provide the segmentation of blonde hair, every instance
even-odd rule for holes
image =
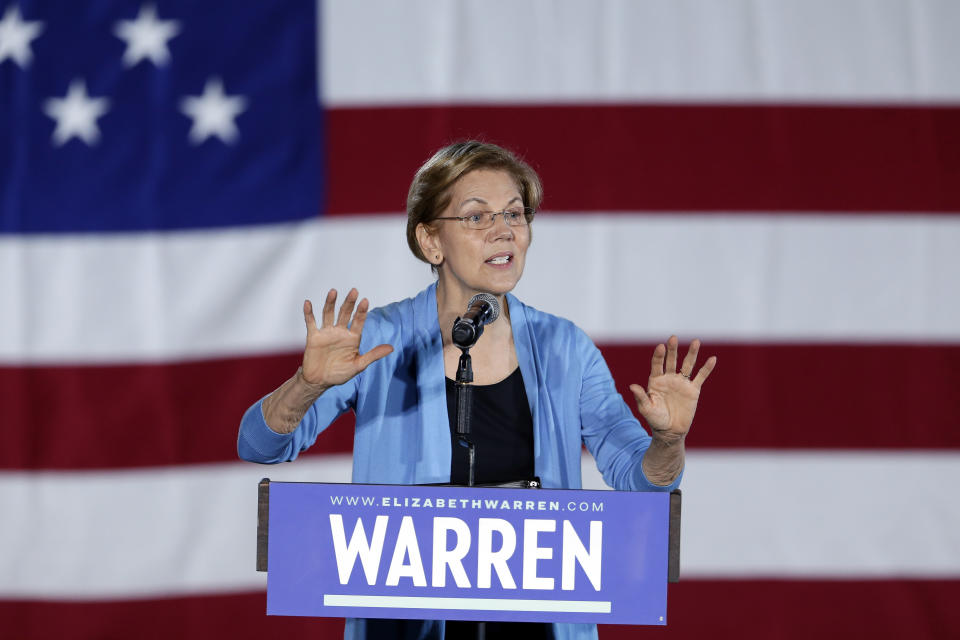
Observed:
[[[482,169],[503,170],[515,180],[525,207],[537,209],[542,201],[543,193],[539,177],[531,167],[509,150],[491,143],[470,140],[452,144],[439,150],[419,168],[412,181],[407,198],[407,240],[410,249],[419,260],[429,263],[422,251],[416,235],[416,229],[421,223],[428,225],[442,213],[450,203],[451,188],[456,181],[471,171]]]

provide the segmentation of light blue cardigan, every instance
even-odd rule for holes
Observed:
[[[446,483],[450,478],[451,444],[441,335],[436,302],[436,283],[416,296],[370,311],[362,334],[361,353],[381,343],[391,344],[395,351],[343,385],[330,388],[312,405],[293,434],[280,435],[266,427],[260,400],[243,415],[238,440],[238,454],[245,460],[263,463],[290,461],[314,443],[319,433],[341,414],[352,407],[356,414],[352,481],[360,483],[409,484]],[[535,472],[546,488],[580,489],[581,442],[590,450],[606,482],[617,490],[670,491],[680,484],[680,476],[669,486],[655,486],[643,474],[641,460],[651,440],[619,394],[604,359],[589,337],[570,321],[531,308],[508,294],[507,300],[514,341],[534,425]],[[556,640],[596,638],[595,625],[554,624]],[[346,638],[363,638],[363,621],[347,620]],[[442,624],[430,626],[441,635],[430,634],[425,637],[442,637]]]

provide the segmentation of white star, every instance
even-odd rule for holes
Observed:
[[[108,111],[109,100],[105,98],[92,98],[88,96],[85,82],[79,78],[71,81],[66,98],[48,98],[44,104],[44,112],[57,123],[52,136],[54,146],[61,146],[74,137],[78,137],[88,145],[93,145],[99,140],[100,134],[96,120]]]
[[[200,144],[211,136],[217,136],[225,143],[232,143],[239,135],[234,119],[246,109],[246,99],[241,96],[229,96],[225,95],[222,81],[218,78],[211,78],[206,81],[203,96],[190,96],[182,99],[180,107],[183,113],[193,119],[193,125],[188,135],[192,144]]]
[[[0,63],[9,58],[13,59],[22,69],[29,65],[33,55],[30,46],[32,40],[38,37],[44,28],[44,24],[39,21],[23,22],[18,6],[9,6],[0,22]]]
[[[152,5],[142,5],[136,20],[122,20],[117,22],[114,28],[114,34],[125,41],[127,45],[122,60],[125,67],[133,67],[146,57],[157,67],[164,66],[170,59],[170,54],[166,42],[177,35],[180,31],[180,22],[173,20],[162,21],[157,19],[156,8]]]

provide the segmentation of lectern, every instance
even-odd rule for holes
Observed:
[[[266,478],[260,482],[257,542],[257,570],[268,572],[267,613],[273,615],[666,625],[667,584],[679,578],[680,491],[669,493],[465,487],[272,482]]]

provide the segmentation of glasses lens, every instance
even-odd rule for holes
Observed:
[[[528,224],[533,217],[534,209],[527,207],[522,208],[517,208],[506,210],[504,213],[504,218],[509,225],[514,226],[524,226]]]
[[[492,226],[492,216],[490,212],[483,212],[481,213],[472,214],[463,218],[465,226],[474,230],[482,230]]]
[[[506,224],[510,226],[526,226],[533,219],[535,211],[531,208],[527,207],[521,208],[518,207],[505,210],[501,212],[495,212],[489,211],[472,214],[463,218],[464,225],[468,228],[474,230],[483,230],[491,228],[494,224],[496,215],[502,215]]]

